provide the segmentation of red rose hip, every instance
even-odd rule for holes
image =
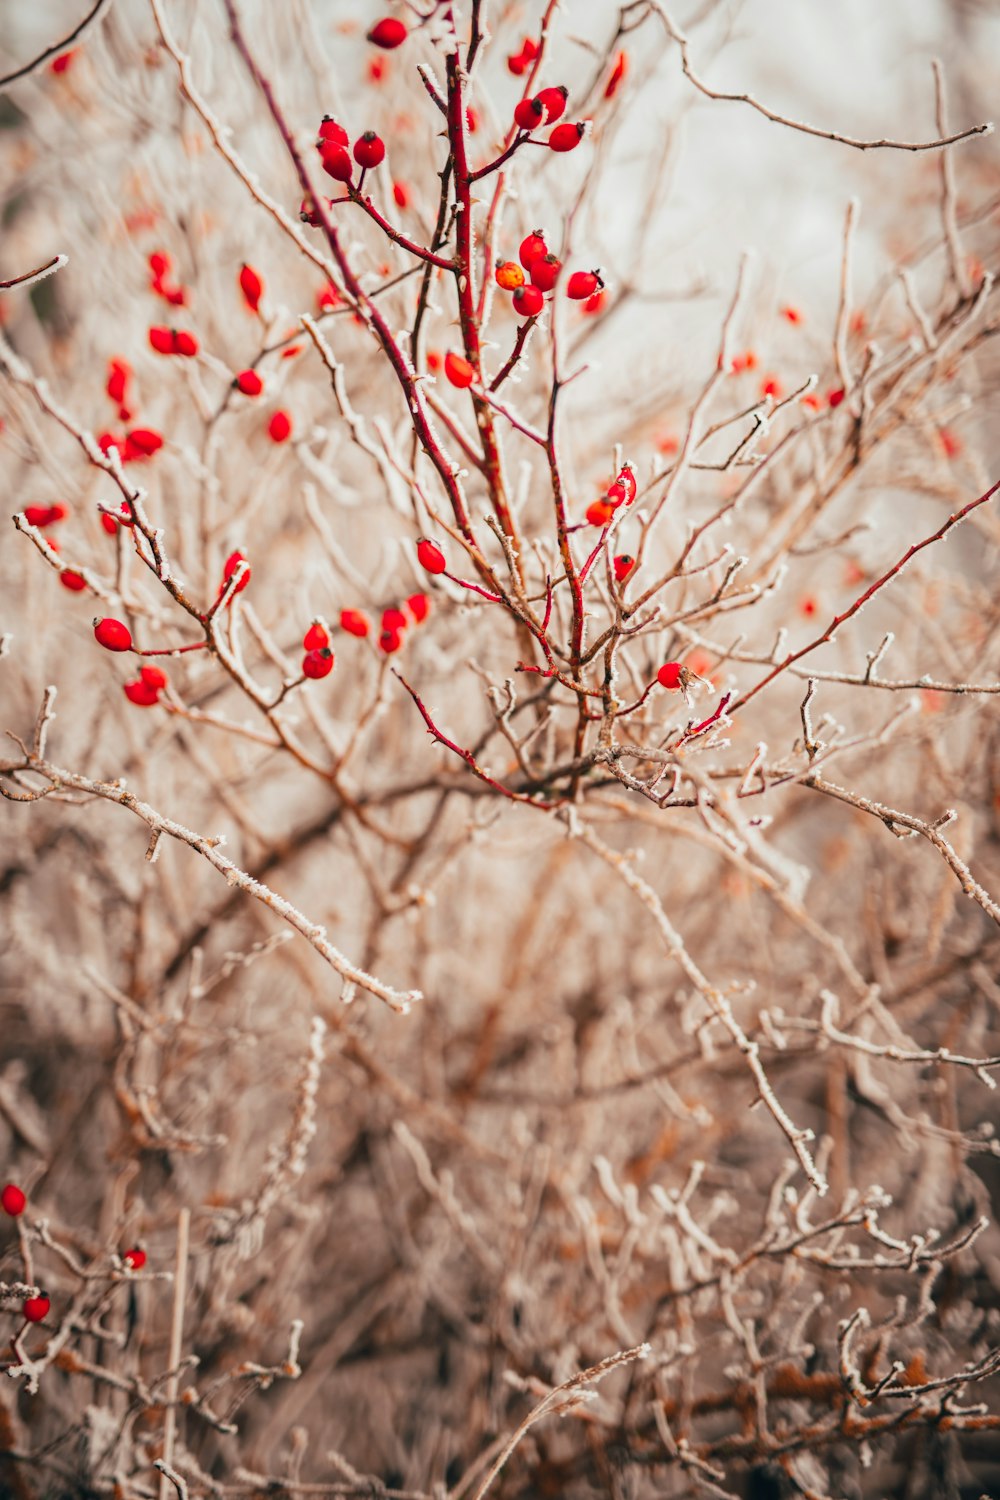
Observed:
[[[420,564],[428,572],[435,575],[443,573],[447,565],[443,551],[435,542],[427,538],[419,538],[417,544],[417,557]]]
[[[408,30],[404,22],[397,18],[389,17],[378,21],[368,33],[367,38],[370,43],[385,50],[392,50],[400,46],[407,38]]]
[[[12,1183],[7,1183],[0,1192],[0,1205],[6,1213],[12,1217],[17,1217],[23,1212],[26,1205],[26,1195],[20,1187]]]
[[[125,624],[115,618],[102,618],[94,620],[94,635],[99,644],[110,651],[119,652],[126,652],[132,649],[132,638],[130,632]]]

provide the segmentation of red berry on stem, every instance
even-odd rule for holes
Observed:
[[[604,527],[611,521],[614,511],[614,506],[612,502],[604,497],[591,503],[585,513],[586,522],[593,526]]]
[[[116,652],[126,652],[132,649],[132,638],[130,632],[125,624],[115,618],[101,618],[94,620],[94,632],[97,642],[106,649]]]
[[[351,181],[354,170],[350,155],[344,146],[330,142],[322,142],[321,159],[324,170],[336,181],[346,183]],[[314,219],[311,215],[307,222],[319,223],[318,215]],[[311,213],[315,214],[314,206]]]
[[[24,508],[23,514],[27,523],[34,527],[45,527],[52,521],[50,507],[39,505],[29,505]]]
[[[402,44],[407,38],[408,30],[404,22],[397,18],[392,17],[382,19],[375,24],[368,33],[367,38],[370,43],[386,50],[393,50]]]
[[[530,269],[530,277],[532,284],[544,293],[552,291],[563,265],[556,256],[550,254],[533,262]]]
[[[147,259],[151,277],[155,281],[162,279],[171,270],[172,260],[167,252],[152,252]]]
[[[268,425],[268,434],[272,441],[277,444],[285,442],[290,437],[292,430],[292,423],[289,414],[282,409],[278,409],[272,416]]]
[[[548,248],[541,230],[535,230],[521,241],[519,249],[519,258],[522,266],[529,271],[534,261],[544,257],[548,254]]]
[[[354,158],[363,169],[369,169],[377,167],[384,159],[386,152],[384,143],[375,131],[368,130],[355,142],[353,150]]]
[[[302,663],[302,671],[304,676],[311,679],[320,679],[332,672],[334,665],[334,653],[327,647],[307,650]]]
[[[515,107],[513,114],[515,123],[520,129],[530,132],[542,123],[544,110],[539,98],[521,99]]]
[[[228,582],[236,572],[240,565],[246,561],[244,554],[239,551],[234,551],[226,560],[223,573],[224,583]],[[239,593],[247,587],[251,579],[252,571],[248,565],[235,587],[234,593]]]
[[[137,706],[154,706],[158,701],[158,691],[140,680],[127,681],[123,686],[123,690],[128,700]]]
[[[147,1263],[147,1253],[141,1246],[136,1245],[125,1251],[122,1257],[123,1263],[132,1270],[139,1270]]]
[[[613,569],[616,580],[620,583],[625,581],[635,568],[635,559],[629,554],[619,554],[613,558]]]
[[[168,355],[173,352],[174,344],[174,336],[172,330],[164,326],[150,326],[148,333],[148,341],[153,350],[159,354]]]
[[[525,274],[521,267],[514,262],[498,260],[495,266],[495,280],[502,289],[512,291],[523,285],[525,280]]]
[[[25,1300],[22,1305],[22,1314],[27,1322],[34,1323],[42,1322],[50,1310],[51,1302],[48,1294],[41,1290],[38,1296],[30,1297]]]
[[[108,373],[106,383],[106,391],[110,399],[119,405],[125,401],[128,383],[131,376],[131,369],[125,361],[117,358],[111,358],[108,364]]]
[[[381,630],[383,634],[389,632],[399,632],[405,630],[409,622],[405,614],[399,609],[395,607],[390,607],[383,611],[381,622]]]
[[[248,264],[244,263],[241,268],[239,275],[239,286],[247,306],[251,312],[258,312],[261,298],[263,294],[263,282],[258,272]]]
[[[319,141],[331,141],[335,144],[347,147],[349,143],[349,135],[345,129],[329,115],[324,115],[318,133]]]
[[[661,686],[669,690],[676,690],[682,686],[683,674],[684,670],[680,662],[669,662],[662,665],[657,671],[657,680]]]
[[[233,384],[245,395],[249,397],[259,396],[263,389],[263,382],[259,374],[255,370],[247,368],[237,375]]]
[[[0,1205],[6,1213],[12,1217],[18,1217],[23,1211],[27,1203],[26,1195],[20,1187],[12,1183],[7,1183],[0,1192]]]
[[[379,641],[379,647],[386,654],[393,654],[399,650],[402,644],[402,635],[397,631],[385,631],[380,634]]]
[[[173,334],[173,343],[174,353],[186,357],[194,357],[199,351],[198,339],[188,330],[179,330]]]
[[[604,285],[598,271],[579,271],[573,273],[568,280],[566,288],[568,297],[573,300],[586,300]]]
[[[59,573],[60,582],[68,591],[79,592],[85,590],[87,586],[84,578],[78,573],[70,569],[66,569]]]
[[[329,635],[325,627],[316,620],[308,629],[303,639],[303,648],[306,652],[319,650],[329,646]]]
[[[548,144],[551,149],[557,152],[563,153],[571,151],[579,144],[586,132],[586,126],[583,122],[577,123],[566,122],[556,126],[551,133],[548,140]]]
[[[346,609],[341,612],[339,620],[340,626],[344,631],[356,637],[362,638],[367,636],[370,631],[370,622],[362,611],[351,609]]]
[[[431,604],[429,596],[423,593],[417,593],[408,597],[406,601],[406,607],[415,624],[420,624],[425,620],[430,610]]]
[[[475,369],[467,359],[450,350],[446,355],[444,363],[445,376],[453,386],[461,389],[469,387],[475,379]]]
[[[446,559],[442,550],[435,542],[427,538],[419,538],[417,544],[417,558],[422,567],[428,572],[435,575],[443,573],[447,567]]]
[[[512,299],[514,308],[518,315],[525,318],[537,316],[544,309],[544,297],[542,292],[536,285],[525,285],[515,291]]]
[[[564,112],[568,96],[568,91],[565,86],[556,86],[543,89],[537,96],[537,102],[545,113],[545,124],[551,124],[558,120]]]
[[[125,435],[123,460],[127,461],[137,458],[141,459],[149,457],[163,447],[164,440],[161,434],[153,429],[133,428]]]
[[[168,679],[164,670],[157,665],[145,665],[140,668],[140,680],[148,687],[158,692],[163,690],[168,685]]]

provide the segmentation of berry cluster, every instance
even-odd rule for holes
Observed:
[[[337,182],[348,184],[352,183],[355,162],[364,172],[378,166],[385,159],[386,151],[384,142],[374,130],[367,130],[355,140],[352,150],[348,150],[350,140],[347,131],[330,116],[325,116],[320,124],[316,146],[324,171]],[[318,222],[314,205],[306,198],[300,209],[300,216],[304,221],[314,225]]]
[[[608,525],[619,507],[631,505],[635,499],[637,489],[635,477],[631,466],[625,463],[603,497],[589,504],[586,513],[587,524],[598,527],[604,527]]]

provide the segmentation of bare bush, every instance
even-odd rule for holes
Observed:
[[[1000,1062],[1000,754],[997,701],[997,154],[980,110],[990,13],[920,8],[939,36],[868,98],[861,57],[889,23],[875,12],[802,82],[758,9],[634,0],[620,9],[421,1],[389,11],[339,4],[103,0],[84,15],[61,5],[10,26],[0,102],[5,167],[0,346],[6,405],[0,452],[13,517],[2,556],[4,994],[0,1131],[5,1171],[0,1491],[13,1497],[346,1495],[478,1500],[483,1496],[975,1497],[999,1485],[995,1074]]]

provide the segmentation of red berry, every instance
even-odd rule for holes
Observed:
[[[530,270],[530,278],[533,285],[543,292],[551,292],[562,268],[562,264],[556,256],[549,254],[544,257],[536,260],[532,264]]]
[[[411,201],[411,192],[409,187],[405,182],[399,181],[393,182],[393,196],[396,206],[403,210],[407,209],[410,205]]]
[[[163,296],[170,305],[179,306],[186,305],[187,299],[187,292],[181,286],[169,287],[164,285],[160,289]]]
[[[539,54],[539,45],[530,38],[525,37],[519,53],[510,55],[507,60],[507,65],[510,72],[516,75],[523,74]]]
[[[145,665],[140,668],[140,680],[148,687],[158,692],[163,690],[168,684],[168,679],[164,670],[157,665]]]
[[[323,141],[321,152],[321,159],[324,170],[336,181],[346,183],[351,181],[353,174],[353,166],[350,155],[344,146],[331,142]],[[307,222],[313,222],[312,216]],[[317,215],[315,222],[320,222]]]
[[[589,298],[604,285],[598,271],[579,271],[573,273],[568,280],[566,288],[568,297],[573,300],[585,300]]]
[[[111,447],[117,448],[120,455],[125,445],[125,440],[119,435],[109,432],[105,432],[98,435],[97,440],[97,444],[103,454],[107,455]]]
[[[0,1192],[0,1205],[6,1213],[12,1217],[17,1217],[22,1213],[26,1205],[26,1195],[20,1187],[12,1183],[7,1183]]]
[[[512,291],[523,285],[525,280],[524,270],[515,262],[498,260],[495,265],[495,280],[502,289]]]
[[[127,681],[123,686],[123,690],[129,701],[138,706],[155,706],[158,701],[158,691],[140,680]]]
[[[146,458],[151,456],[163,446],[164,440],[161,434],[153,429],[133,428],[126,434],[124,442],[124,457],[126,461],[136,458]]]
[[[353,154],[358,164],[364,169],[376,168],[384,159],[386,152],[384,143],[375,131],[368,130],[354,143]]]
[[[318,135],[320,141],[331,141],[335,144],[347,147],[349,143],[349,137],[346,130],[330,116],[325,115],[319,128]]]
[[[408,32],[406,25],[399,18],[390,17],[378,21],[368,33],[367,38],[372,44],[386,50],[393,50],[402,44],[406,39]]]
[[[303,639],[303,649],[307,652],[319,650],[329,646],[329,635],[326,629],[320,622],[316,621],[308,629]]]
[[[87,586],[85,580],[80,574],[70,569],[66,569],[59,573],[60,582],[63,586],[70,591],[77,592],[85,590]]]
[[[39,505],[27,505],[23,512],[26,522],[33,527],[44,527],[50,524],[51,518],[50,507]]]
[[[845,398],[846,391],[842,388],[831,389],[827,394],[827,399],[828,405],[832,408],[839,406]]]
[[[341,629],[354,636],[361,638],[366,637],[370,630],[370,622],[362,611],[351,609],[341,611],[339,621]]]
[[[571,151],[579,144],[586,132],[586,126],[583,122],[577,123],[566,122],[555,127],[549,136],[548,144],[551,149],[557,152],[563,153]]]
[[[317,679],[325,677],[334,669],[334,654],[327,646],[307,651],[302,661],[302,671],[304,676],[311,679]]]
[[[444,369],[446,377],[453,386],[461,389],[469,387],[475,379],[475,370],[471,363],[464,357],[450,350],[446,355],[444,363]]]
[[[525,285],[515,291],[512,298],[514,309],[520,317],[536,317],[544,308],[544,296],[537,286],[531,285]]]
[[[260,300],[263,293],[263,282],[257,271],[245,262],[241,268],[238,279],[241,292],[248,308],[254,313],[258,312]]]
[[[608,498],[613,500],[616,506],[624,502],[630,504],[634,501],[637,491],[637,486],[634,474],[630,464],[624,464],[615,481],[608,491]]]
[[[49,70],[52,75],[59,76],[67,72],[74,61],[79,49],[73,48],[61,53],[53,58],[49,64]]]
[[[147,1253],[142,1247],[137,1245],[125,1251],[122,1258],[124,1264],[133,1270],[139,1270],[147,1263]]]
[[[588,524],[601,527],[606,526],[610,521],[613,515],[615,507],[611,501],[605,498],[601,498],[591,503],[584,514]]]
[[[43,1291],[38,1296],[26,1298],[22,1305],[22,1314],[27,1322],[35,1323],[42,1322],[49,1312],[51,1305],[50,1297]]]
[[[154,281],[162,279],[171,269],[172,261],[170,256],[165,252],[152,252],[147,259],[151,277]]]
[[[514,121],[520,129],[530,132],[541,123],[544,111],[539,98],[522,99],[514,108]]]
[[[292,422],[288,413],[282,409],[278,409],[272,416],[268,425],[268,434],[272,441],[277,444],[283,443],[290,437],[292,429]]]
[[[301,200],[299,211],[299,220],[313,227],[319,227],[321,223],[314,201],[310,194]]]
[[[657,680],[661,686],[669,690],[676,690],[682,686],[683,674],[684,670],[680,662],[669,662],[662,665],[657,671]]]
[[[423,593],[417,593],[408,597],[406,601],[406,607],[415,624],[420,624],[426,619],[431,607],[431,602],[428,595]]]
[[[118,358],[111,358],[108,364],[108,373],[106,383],[106,391],[110,399],[120,406],[125,401],[128,383],[131,376],[131,369],[125,361]]]
[[[130,632],[125,624],[113,618],[102,618],[94,620],[94,632],[97,642],[106,649],[116,652],[126,652],[132,649],[132,638]]]
[[[174,333],[173,338],[173,345],[174,353],[186,357],[194,357],[199,351],[198,339],[189,331],[181,330]]]
[[[234,551],[227,559],[224,566],[223,575],[224,583],[227,583],[236,572],[240,565],[246,561],[244,555],[239,551]],[[248,566],[234,589],[234,593],[238,593],[244,590],[249,584],[252,572],[251,568]]]
[[[406,629],[408,622],[406,615],[396,607],[389,607],[383,613],[381,623],[381,630],[382,634],[393,632],[400,632]]]
[[[544,257],[548,254],[548,248],[541,230],[535,230],[521,242],[519,249],[519,258],[522,266],[529,271],[534,261]]]
[[[151,326],[148,332],[148,342],[155,352],[165,355],[172,354],[174,346],[174,336],[172,330],[164,326]]]
[[[254,397],[260,394],[263,389],[263,381],[256,371],[249,368],[240,372],[235,379],[234,384],[245,396]]]
[[[480,123],[480,115],[472,105],[466,107],[466,120],[467,128],[470,134],[474,134],[478,131]]]
[[[69,515],[69,507],[65,504],[61,502],[57,502],[49,507],[48,524],[50,525],[63,520]]]
[[[429,573],[437,575],[445,571],[447,565],[443,550],[433,541],[426,538],[419,538],[417,544],[417,557],[419,562]]]
[[[615,63],[604,90],[604,99],[611,99],[617,91],[628,73],[629,60],[627,52],[619,51]]]
[[[399,650],[402,644],[402,635],[397,631],[385,631],[380,634],[379,641],[379,647],[386,654],[393,654]]]
[[[537,101],[544,111],[546,124],[552,124],[561,117],[565,109],[568,95],[568,91],[565,86],[557,86],[543,89],[537,96]]]
[[[619,583],[624,582],[631,574],[635,566],[635,559],[627,554],[621,554],[614,557],[613,562],[614,576]]]

